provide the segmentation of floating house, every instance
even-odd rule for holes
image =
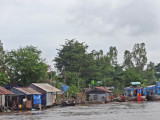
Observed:
[[[12,100],[13,104],[13,108],[16,109],[23,109],[27,108],[25,109],[37,108],[41,108],[41,93],[38,93],[40,92],[34,90],[34,89],[26,87],[13,87],[10,91],[14,93]]]
[[[4,88],[0,86],[0,111],[4,111],[5,109],[13,107],[10,105],[12,104],[11,101],[13,93]]]
[[[41,93],[42,94],[41,97],[41,105],[44,107],[46,107],[54,105],[56,101],[56,94],[62,94],[61,90],[58,89],[47,83],[33,83],[28,87],[31,88]]]
[[[93,89],[86,92],[87,98],[87,100],[91,101],[104,102],[108,102],[112,100],[112,90],[110,90],[104,87],[97,87]]]

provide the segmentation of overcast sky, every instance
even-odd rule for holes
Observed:
[[[45,58],[48,64],[54,64],[50,62],[52,61],[57,54],[56,49],[61,47],[59,46],[65,43],[65,39],[71,39],[76,38],[80,42],[85,42],[89,47],[88,52],[94,49],[97,50],[103,50],[105,54],[109,49],[110,46],[116,46],[118,50],[118,59],[121,64],[123,60],[123,54],[126,49],[131,51],[135,43],[139,43],[144,42],[146,45],[148,61],[152,61],[156,63],[160,63],[160,0],[0,0],[0,39],[3,43],[4,49],[9,51],[13,49],[17,49],[20,47],[24,47],[28,45],[32,45],[37,47],[43,52],[42,57]]]

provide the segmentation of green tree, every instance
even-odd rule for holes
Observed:
[[[124,55],[124,59],[123,66],[125,69],[132,68],[133,68],[132,55],[133,54],[129,52],[131,51],[125,50]]]
[[[156,66],[155,64],[155,76],[158,82],[159,80],[160,82],[160,64],[159,62]]]
[[[69,87],[65,92],[66,95],[68,95],[68,97],[77,96],[78,92],[82,89],[78,88],[76,85],[73,85],[69,86]]]
[[[147,64],[147,67],[145,71],[144,71],[142,75],[143,77],[146,81],[146,85],[148,85],[155,84],[156,80],[155,71],[155,66],[153,62],[149,62],[151,63]]]
[[[116,47],[111,46],[109,49],[109,53],[108,51],[107,55],[110,59],[111,65],[112,65],[116,66],[117,64],[117,58],[118,52]]]
[[[0,85],[7,85],[5,84],[9,83],[9,79],[7,78],[6,74],[5,74],[0,71]]]
[[[5,63],[5,52],[3,48],[3,44],[0,39],[0,85],[6,85],[9,81],[8,77],[7,76],[7,67]]]
[[[62,45],[62,49],[57,49],[58,51],[58,57],[57,57],[53,60],[56,62],[55,66],[57,67],[60,72],[67,71],[74,72],[74,71],[78,73],[81,69],[81,64],[80,64],[83,60],[84,56],[86,52],[86,49],[89,47],[86,45],[83,44],[85,43],[80,43],[77,41],[73,39],[71,40],[66,40],[65,45]]]
[[[124,86],[127,87],[125,86],[130,86],[130,82],[141,82],[143,85],[145,82],[141,75],[133,68],[128,68],[130,69],[126,69],[124,72],[123,78],[124,82]]]
[[[96,81],[95,82],[95,87],[96,85],[100,86],[98,85],[105,86],[110,86],[112,83],[112,77],[111,73],[112,75],[113,66],[112,66],[110,61],[110,57],[106,55],[104,55],[102,50],[99,51],[93,50],[91,53],[93,57],[92,57],[94,61],[91,66],[92,66],[92,70],[95,70],[90,73],[92,73],[92,77],[90,79],[88,83],[91,83],[92,80]]]
[[[53,60],[56,62],[55,66],[60,72],[64,79],[64,83],[68,83],[68,81],[66,81],[68,76],[67,77],[67,72],[74,73],[75,73],[78,78],[80,78],[82,71],[82,67],[84,63],[86,55],[86,49],[89,47],[86,45],[83,44],[85,43],[80,43],[77,41],[73,39],[71,40],[66,40],[65,44],[64,46],[63,44],[61,49],[58,49],[58,57],[57,57]],[[77,83],[77,86],[80,87],[81,82],[80,80],[82,79],[75,79]],[[75,83],[74,81],[71,82]]]
[[[96,60],[95,62],[94,57],[92,53],[88,53],[90,54],[86,54],[82,63],[81,72],[80,76],[81,80],[83,80],[82,84],[80,84],[84,87],[88,87],[88,86],[91,82],[93,80],[97,81],[99,76],[97,73],[98,73],[98,67],[96,65]]]
[[[44,61],[44,59],[40,58],[41,53],[42,52],[35,47],[31,46],[27,46],[23,48],[19,48],[18,50],[12,50],[12,51],[7,53],[6,57],[6,61],[9,69],[9,75],[11,83],[12,84],[24,85],[24,86],[28,85],[33,82],[42,82],[46,79],[47,75],[47,66]]]
[[[138,81],[142,83],[143,85],[147,85],[147,80],[149,85],[152,81],[156,80],[154,78],[154,70],[152,68],[153,64],[151,63],[147,65],[147,69],[144,69],[146,64],[147,64],[147,58],[146,54],[147,54],[145,47],[145,44],[143,43],[139,43],[141,44],[135,44],[133,48],[133,51],[131,52],[130,53],[127,49],[124,53],[124,59],[123,66],[125,69],[124,81],[129,84],[131,82]],[[129,80],[125,79],[127,78],[131,79]]]
[[[133,58],[132,58],[135,69],[140,72],[143,71],[144,67],[145,66],[147,62],[147,58],[146,55],[147,53],[145,47],[145,43],[141,43],[139,44],[135,44],[133,50],[132,54]]]
[[[123,74],[124,76],[123,67],[119,65],[117,65],[114,67],[113,80],[113,84],[116,90],[114,91],[118,92],[121,88],[122,90],[124,86]]]

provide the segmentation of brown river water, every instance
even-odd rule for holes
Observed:
[[[135,102],[125,102],[119,103],[117,102],[105,104],[98,104],[88,105],[82,106],[84,105],[79,106],[65,107],[59,107],[49,108],[45,110],[25,111],[19,111],[8,113],[0,113],[0,120],[160,120],[160,101],[152,102],[148,102],[144,101],[146,102],[139,102],[141,103]]]

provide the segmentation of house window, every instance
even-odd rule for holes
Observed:
[[[97,95],[93,95],[93,100],[97,100],[98,96]]]

